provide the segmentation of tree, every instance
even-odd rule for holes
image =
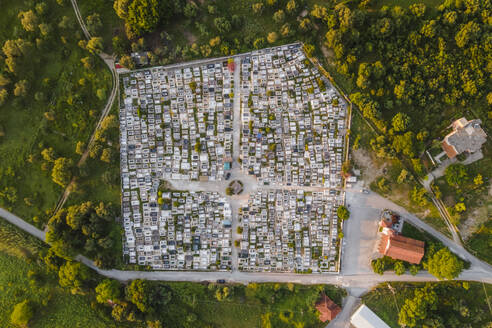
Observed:
[[[408,172],[407,170],[403,169],[402,169],[397,179],[397,183],[401,184],[405,182],[407,180]]]
[[[411,265],[409,269],[410,273],[415,276],[418,272],[419,271],[419,267],[416,265]]]
[[[259,49],[264,47],[265,43],[265,39],[263,38],[259,38],[257,39],[253,42],[253,46],[255,49]]]
[[[101,161],[108,163],[110,163],[112,158],[112,150],[109,148],[104,148],[102,152],[101,157],[100,156]]]
[[[112,38],[112,43],[113,49],[116,54],[120,55],[124,54],[129,46],[129,42],[125,38],[118,36],[116,36]]]
[[[3,74],[0,73],[0,87],[6,87],[11,82],[9,78]],[[492,96],[492,93],[491,94]]]
[[[87,42],[86,49],[92,53],[97,53],[95,54],[102,52],[103,48],[103,39],[100,37],[93,37]]]
[[[254,13],[260,15],[262,14],[264,8],[264,4],[261,2],[256,3],[252,4],[252,8]]]
[[[222,301],[228,298],[229,294],[229,288],[227,287],[223,287],[221,290],[220,288],[216,290],[216,298],[218,301]]]
[[[72,19],[71,18],[67,16],[63,16],[58,25],[59,28],[64,29],[66,30],[71,29],[74,27],[74,23]]]
[[[103,100],[106,98],[106,92],[105,88],[100,88],[96,90],[96,95],[98,99],[102,101]]]
[[[146,313],[147,312],[151,312],[149,299],[150,293],[150,289],[148,285],[149,283],[143,280],[138,279],[133,281],[126,287],[126,296],[129,301],[136,305],[138,309],[142,312]]]
[[[42,151],[41,150],[41,155],[44,160],[48,162],[54,162],[56,156],[53,148],[52,147],[48,147],[50,148],[47,148]]]
[[[285,13],[281,8],[280,10],[276,11],[273,16],[273,20],[277,23],[282,23],[285,19]]]
[[[379,258],[377,259],[372,261],[371,264],[372,267],[374,272],[380,275],[383,275],[385,270],[385,264],[383,258]]]
[[[96,298],[99,303],[105,303],[109,301],[115,302],[118,301],[121,295],[120,286],[119,282],[115,280],[109,279],[105,279],[100,283],[96,286],[95,290],[96,294]]]
[[[461,48],[464,48],[469,42],[473,41],[478,38],[480,31],[481,30],[479,25],[475,22],[474,21],[470,21],[462,26],[462,28],[458,32],[455,37],[456,45]]]
[[[97,34],[99,32],[103,25],[102,24],[100,16],[98,13],[93,13],[95,14],[90,15],[86,18],[86,22],[88,31],[93,34]]]
[[[32,43],[23,39],[17,38],[19,39],[13,40],[6,40],[2,48],[2,50],[6,57],[10,58],[13,57],[19,57],[27,55],[29,51],[32,47]]]
[[[8,91],[5,89],[0,89],[0,106],[4,104],[8,98]]]
[[[292,33],[289,23],[286,23],[281,27],[280,32],[283,37],[287,37],[291,35]]]
[[[38,24],[38,19],[36,15],[33,11],[34,10],[30,10],[28,11],[22,12],[22,11],[18,14],[18,18],[19,18],[24,29],[29,32],[33,32],[35,31]]]
[[[430,311],[435,309],[438,299],[436,293],[430,288],[426,286],[425,288],[415,290],[414,297],[411,299],[406,299],[404,304],[401,308],[398,317],[398,321],[401,326],[408,327],[415,327],[417,326],[422,327],[421,322],[426,319]]]
[[[393,117],[392,122],[393,129],[397,132],[405,132],[408,128],[410,122],[410,118],[407,114],[399,112]]]
[[[413,132],[409,131],[402,135],[395,135],[393,139],[392,146],[393,149],[398,153],[402,153],[402,154],[410,157],[414,157],[414,144],[413,142],[414,136]]]
[[[310,30],[312,26],[309,18],[305,18],[301,20],[299,24],[299,27],[301,31],[306,32]]]
[[[212,47],[218,46],[220,44],[221,40],[220,36],[217,36],[217,37],[210,39],[209,44]]]
[[[448,184],[457,188],[461,186],[467,182],[468,178],[467,170],[466,169],[465,165],[459,163],[457,164],[453,164],[449,166],[445,169],[445,178]]]
[[[459,203],[455,204],[455,208],[456,212],[460,213],[466,211],[466,207],[464,203],[462,202],[457,202]]]
[[[222,34],[228,33],[231,29],[231,24],[226,18],[220,17],[214,19],[214,24],[218,31]]]
[[[85,149],[85,143],[81,141],[78,141],[76,145],[76,151],[75,149],[76,154],[81,155],[82,155]]]
[[[343,206],[339,206],[337,210],[337,215],[339,219],[343,220],[347,220],[350,216],[350,212],[346,207],[342,205]]]
[[[445,279],[453,279],[459,276],[463,268],[463,262],[447,248],[443,248],[430,257],[427,264],[429,273],[435,276],[440,280]]]
[[[483,179],[481,174],[477,174],[477,175],[474,179],[474,181],[473,179],[475,185],[478,186],[482,185],[483,183]]]
[[[61,157],[54,161],[54,164],[52,172],[52,177],[53,181],[63,187],[64,187],[69,183],[72,176],[72,174],[71,170],[73,165],[73,161],[71,159],[63,158],[65,157]]]
[[[29,88],[29,84],[28,81],[24,80],[23,80],[16,82],[14,89],[14,95],[18,97],[22,97],[26,96],[27,92]]]
[[[198,12],[198,7],[195,2],[191,1],[187,3],[184,8],[184,13],[185,17],[189,18],[193,18],[197,16]]]
[[[135,68],[135,63],[132,57],[128,56],[129,55],[125,55],[121,57],[119,63],[123,66],[131,70]]]
[[[130,4],[131,0],[115,0],[113,4],[113,7],[118,17],[119,17],[124,20],[126,20],[128,16],[128,8]]]
[[[30,320],[32,319],[33,315],[33,311],[31,303],[27,300],[23,300],[25,301],[19,303],[15,305],[12,313],[10,317],[10,319],[11,323],[17,326],[22,327],[27,327]]]
[[[423,207],[427,205],[429,201],[428,201],[427,197],[427,193],[425,189],[423,188],[419,188],[416,186],[414,186],[414,187],[410,193],[410,199],[415,203]]]
[[[152,32],[157,26],[161,18],[159,5],[159,1],[155,0],[132,0],[126,13],[124,11],[125,7],[125,3],[119,4],[118,8],[125,17],[127,32],[130,32],[130,36],[139,36],[146,32]]]
[[[296,4],[295,0],[289,0],[286,6],[286,9],[289,14],[294,14],[297,10],[297,2]]]
[[[278,39],[278,34],[275,32],[270,32],[267,37],[267,41],[270,43],[275,43]]]
[[[70,288],[73,294],[80,293],[86,281],[89,279],[90,275],[89,269],[85,266],[78,262],[68,261],[61,266],[58,273],[59,277],[59,282],[60,286]]]
[[[387,179],[383,177],[382,177],[377,181],[377,185],[380,190],[384,193],[389,192],[389,185]]]
[[[396,275],[400,275],[404,274],[406,270],[405,267],[404,263],[401,261],[396,261],[394,264],[394,271]]]

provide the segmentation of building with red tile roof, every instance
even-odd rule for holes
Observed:
[[[441,143],[443,149],[449,158],[453,158],[462,153],[473,153],[479,151],[481,147],[486,141],[487,135],[481,127],[481,120],[477,119],[469,121],[463,117],[452,123],[451,127],[454,130],[448,134]]]
[[[316,304],[316,308],[319,312],[320,313],[319,318],[322,322],[325,322],[329,320],[331,321],[332,320],[341,312],[341,308],[335,303],[327,296],[323,293],[322,292],[320,300],[318,300]]]
[[[396,234],[388,234],[390,235],[383,234],[379,246],[379,252],[383,255],[388,256],[394,259],[402,260],[411,263],[416,264],[420,263],[424,255],[424,248],[425,242],[406,237]]]

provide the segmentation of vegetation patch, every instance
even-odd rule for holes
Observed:
[[[0,22],[0,44],[2,57],[0,61],[0,123],[1,127],[0,146],[0,205],[39,225],[46,222],[67,181],[75,174],[73,164],[79,161],[75,149],[77,141],[86,142],[103,106],[111,86],[111,76],[102,61],[87,49],[79,46],[79,40],[84,38],[77,24],[73,9],[68,1],[47,0],[38,3],[7,0],[2,2],[3,13]]]
[[[407,327],[476,327],[489,327],[492,322],[492,314],[488,303],[492,292],[492,285],[470,282],[452,281],[454,282],[428,283],[413,283],[397,282],[380,284],[363,297],[363,302],[389,325],[394,328],[398,328],[403,325]]]

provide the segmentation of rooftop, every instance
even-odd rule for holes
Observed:
[[[487,135],[481,127],[481,120],[477,119],[469,121],[464,117],[455,121],[452,125],[453,131],[448,134],[441,143],[444,150],[447,154],[449,158],[453,158],[458,155],[464,152],[473,153],[480,150],[482,145],[486,141]]]
[[[316,305],[316,309],[320,312],[320,316],[319,317],[320,321],[325,322],[328,320],[332,320],[341,312],[341,308],[335,303],[327,296],[323,293],[322,292],[321,297],[317,302]]]
[[[394,259],[402,260],[410,263],[419,264],[422,259],[424,255],[424,247],[425,243],[421,241],[410,238],[395,234],[391,235],[387,235],[383,234],[381,240],[379,247],[379,252],[384,255],[388,256]]]

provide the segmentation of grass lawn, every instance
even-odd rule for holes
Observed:
[[[24,31],[17,17],[19,11],[33,9],[33,3],[5,0],[2,4],[3,13],[0,19],[0,45],[4,44],[7,40],[21,38],[33,43],[28,58],[21,58],[15,74],[8,71],[3,61],[0,65],[0,72],[11,81],[7,88],[10,97],[0,108],[0,124],[5,132],[5,136],[0,138],[0,191],[9,188],[13,197],[0,197],[0,206],[7,208],[30,222],[34,216],[39,216],[42,221],[47,219],[45,212],[54,206],[63,189],[51,181],[51,170],[41,170],[42,161],[40,154],[43,149],[53,147],[56,157],[67,157],[76,162],[78,158],[74,151],[77,141],[86,141],[91,132],[100,110],[103,106],[106,99],[101,100],[96,97],[96,90],[102,89],[109,93],[111,86],[111,75],[102,61],[77,45],[82,36],[77,24],[71,5],[67,2],[64,6],[59,6],[55,0],[45,0],[47,7],[44,14],[38,14],[39,23],[46,23],[51,28],[50,32],[37,43],[35,39],[39,34],[38,30],[31,32]],[[28,81],[29,87],[26,97],[17,97],[13,95],[14,84],[22,79]],[[84,68],[80,60],[85,57],[93,58],[93,65],[91,69]],[[64,29],[58,25],[65,15],[68,22]]]
[[[492,265],[492,254],[491,250],[492,244],[492,220],[488,220],[477,229],[466,242],[465,245],[469,251],[481,259],[486,261]]]
[[[59,287],[56,275],[46,273],[44,267],[36,262],[37,253],[48,247],[42,242],[0,219],[0,327],[14,327],[10,322],[10,315],[15,304],[27,299],[34,303],[34,318],[28,326],[33,328],[76,327],[115,327],[113,323],[102,317],[91,308],[89,296],[72,295],[69,291]],[[38,272],[41,277],[34,283],[32,278],[28,278],[28,272]]]
[[[444,323],[443,327],[485,327],[492,319],[492,314],[489,308],[486,300],[492,294],[492,285],[473,282],[464,282],[455,281],[451,282],[429,283],[427,284],[433,287],[438,297],[437,309],[429,311],[428,317],[434,317],[438,316],[443,319]],[[424,287],[426,283],[414,283],[396,282],[394,283],[385,283],[379,285],[363,297],[363,303],[365,304],[390,326],[394,328],[399,328],[398,319],[398,314],[406,299],[413,298],[415,289]],[[395,292],[394,295],[388,286],[392,287]],[[468,315],[465,309],[465,306],[468,310]]]
[[[82,16],[85,20],[89,16],[95,13],[99,14],[100,16],[103,27],[97,31],[91,36],[99,36],[103,38],[106,52],[112,53],[112,38],[117,35],[124,34],[124,22],[117,16],[115,11],[113,8],[113,1],[101,0],[92,0],[90,1],[81,1],[77,3]]]
[[[91,309],[90,302],[87,297],[80,295],[74,295],[58,286],[56,279],[51,278],[46,281],[43,286],[38,288],[31,286],[27,275],[29,271],[35,271],[41,268],[35,263],[29,263],[23,258],[19,258],[0,252],[0,326],[5,327],[15,327],[10,322],[10,315],[15,304],[27,299],[31,300],[35,304],[35,311],[34,318],[28,326],[33,328],[76,327],[112,327],[115,325],[106,321]],[[46,306],[42,306],[43,302],[47,302]]]
[[[457,223],[459,229],[469,249],[475,254],[481,258],[491,263],[490,248],[491,243],[486,242],[492,239],[492,233],[490,229],[492,222],[490,215],[492,211],[492,199],[489,194],[490,186],[492,179],[490,172],[492,172],[492,142],[488,141],[482,148],[484,158],[469,165],[464,166],[467,173],[467,181],[457,188],[457,187],[449,185],[444,176],[437,179],[434,184],[434,188],[437,187],[442,194],[442,199],[445,204],[450,210]],[[467,209],[463,212],[459,213],[453,209],[457,203],[463,203]],[[479,185],[474,184],[474,180],[479,174],[482,176],[483,184]],[[474,238],[478,238],[475,242]]]
[[[213,284],[207,285],[184,283],[162,283],[172,290],[174,302],[168,305],[169,311],[165,315],[165,321],[169,327],[182,327],[182,318],[188,318],[192,312],[204,326],[223,328],[235,327],[239,328],[268,327],[268,321],[274,327],[297,327],[301,324],[305,327],[323,327],[327,324],[320,323],[317,312],[313,305],[322,290],[338,304],[341,304],[342,297],[346,295],[344,290],[330,285],[315,285],[279,284],[251,284],[247,287],[243,285],[217,285]],[[226,286],[229,290],[229,298],[219,301],[215,298],[216,289],[222,290]]]

